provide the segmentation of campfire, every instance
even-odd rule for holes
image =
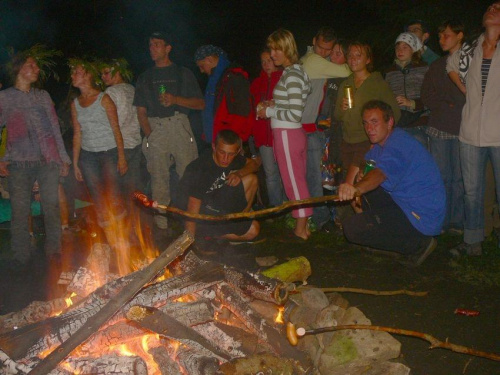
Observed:
[[[346,368],[386,366],[390,374],[408,374],[408,367],[386,361],[399,355],[400,343],[384,332],[333,332],[302,338],[298,346],[292,345],[287,337],[285,321],[311,328],[330,326],[339,323],[364,324],[368,321],[357,308],[347,308],[347,302],[338,295],[331,302],[320,289],[310,288],[298,293],[294,284],[236,269],[226,265],[200,259],[189,248],[193,240],[188,233],[184,233],[153,261],[143,260],[141,270],[122,276],[109,273],[110,247],[104,244],[94,243],[86,265],[73,273],[63,272],[58,282],[66,287],[66,296],[45,302],[35,302],[21,311],[0,317],[0,374],[258,374],[300,374],[319,373],[326,374],[345,373]],[[362,350],[346,343],[359,342],[372,343],[373,350],[364,350],[362,361],[352,361]],[[332,345],[339,353],[329,356]]]

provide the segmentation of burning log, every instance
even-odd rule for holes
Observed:
[[[52,316],[56,313],[64,310],[68,307],[65,298],[58,298],[48,301],[34,301],[25,308],[19,311],[0,316],[0,334],[38,321],[46,319]]]
[[[72,374],[79,374],[83,375],[87,374],[98,375],[119,375],[123,374],[138,375],[148,375],[146,364],[142,358],[137,356],[128,356],[106,355],[96,358],[70,358],[65,362],[65,366],[69,369]]]
[[[99,354],[100,348],[116,345],[141,337],[147,333],[144,329],[130,324],[126,320],[112,325],[96,333],[93,337],[83,344],[77,349],[79,354],[89,356]],[[191,326],[208,322],[213,320],[213,309],[209,301],[205,300],[202,300],[189,303],[169,303],[162,307],[161,310],[171,315],[187,326]]]
[[[280,305],[282,305],[288,300],[288,289],[286,284],[278,280],[267,277],[260,274],[253,274],[224,265],[224,279],[235,288],[239,288],[246,294],[258,299]],[[216,262],[204,261],[198,258],[194,253],[190,252],[185,257],[180,266],[183,272],[195,269],[203,268],[209,266],[215,267]]]
[[[101,326],[130,300],[146,284],[156,277],[167,265],[180,255],[190,246],[194,239],[188,232],[186,232],[175,241],[157,258],[147,267],[137,272],[135,276],[130,282],[127,287],[120,292],[113,298],[97,313],[88,319],[86,323],[82,326],[62,344],[57,349],[53,351],[39,364],[31,371],[31,375],[45,375],[70,353],[74,349],[98,330]]]
[[[209,352],[207,356],[215,355],[221,360],[230,360],[231,356],[217,347],[197,332],[169,315],[155,308],[144,306],[134,306],[127,312],[127,318],[136,322],[142,327],[160,335],[180,342],[191,348],[204,349]]]
[[[154,360],[158,366],[162,375],[182,375],[179,364],[172,359],[167,349],[163,345],[158,347],[152,348],[147,352],[152,355]]]
[[[299,370],[304,372],[311,367],[311,361],[304,352],[298,350],[290,345],[283,332],[280,332],[266,323],[265,319],[250,308],[248,299],[226,283],[219,284],[216,293],[224,305],[228,309],[242,320],[250,331],[258,336],[260,340],[267,344],[276,354],[298,361]]]
[[[232,375],[233,374],[294,374],[293,363],[289,360],[277,357],[267,353],[265,353],[246,358],[239,358],[223,364],[219,367],[222,374]]]
[[[83,302],[81,307],[65,314],[0,335],[0,347],[13,359],[36,356],[39,352],[47,350],[54,346],[62,343],[82,326],[91,316],[95,315],[120,288],[126,286],[135,273],[107,284],[100,288]],[[149,286],[126,306],[124,310],[135,304],[155,305],[161,303],[165,304],[167,300],[180,297],[208,287],[223,279],[222,265],[213,264],[195,271],[177,276]],[[124,316],[120,311],[109,323],[110,325],[122,320]],[[202,281],[207,278],[211,281]]]
[[[177,353],[176,359],[184,369],[187,374],[192,375],[214,375],[218,373],[219,365],[217,358],[212,356],[201,354],[197,351],[190,348],[185,348],[181,346]]]
[[[207,339],[211,340],[216,346],[229,353],[233,357],[240,357],[253,355],[257,352],[258,344],[258,340],[257,336],[249,333],[242,329],[217,322],[211,322],[194,326],[193,329],[199,333]]]
[[[288,294],[287,285],[281,281],[258,274],[251,274],[247,272],[242,272],[234,268],[225,266],[224,268],[225,280],[231,285],[236,288],[238,288],[246,294],[252,297],[262,300],[274,303],[278,305],[283,305],[288,298]]]
[[[79,298],[83,298],[87,296],[91,293],[97,290],[100,286],[118,278],[118,275],[109,274],[109,271],[106,271],[104,278],[99,278],[95,272],[88,268],[84,267],[80,267],[75,274],[73,278],[66,289],[68,293],[75,293]]]

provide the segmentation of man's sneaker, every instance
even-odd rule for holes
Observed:
[[[417,267],[423,263],[430,254],[434,251],[437,246],[437,240],[433,237],[431,237],[430,240],[415,253],[407,256],[404,256],[398,260],[399,263],[409,267]]]
[[[250,240],[231,240],[228,242],[232,245],[237,245],[248,244],[253,245],[265,242],[266,240],[266,238],[261,236],[262,235],[259,235],[254,238]]]
[[[462,243],[455,247],[450,250],[451,255],[456,258],[467,255],[470,256],[481,256],[482,254],[482,249],[481,242],[477,242],[473,244]]]

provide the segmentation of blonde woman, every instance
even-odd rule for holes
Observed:
[[[127,164],[124,152],[124,142],[120,131],[116,106],[109,96],[103,92],[98,84],[99,80],[99,73],[92,63],[81,60],[70,60],[72,85],[80,90],[80,95],[71,103],[71,113],[74,130],[73,145],[73,161],[75,177],[79,181],[85,181],[95,206],[99,226],[103,229],[108,240],[111,244],[107,231],[113,219],[118,220],[124,218],[126,213],[117,188],[118,175],[124,175],[127,171]]]
[[[295,40],[291,31],[280,29],[271,34],[267,40],[267,45],[271,50],[271,56],[275,65],[284,67],[282,76],[273,90],[273,101],[259,103],[258,117],[263,118],[271,118],[271,126],[273,133],[274,143],[273,147],[287,197],[291,200],[300,200],[310,197],[306,180],[307,136],[302,127],[301,121],[306,99],[311,89],[309,78],[302,68],[298,63],[299,57]],[[307,226],[307,218],[312,215],[312,207],[302,207],[292,211],[292,215],[296,220],[294,234],[300,238],[306,240],[310,237],[310,232]]]

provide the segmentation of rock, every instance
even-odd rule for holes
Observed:
[[[349,306],[349,302],[338,293],[336,292],[332,292],[334,293],[326,293],[328,299],[330,304],[338,306],[346,310]]]
[[[329,304],[328,298],[326,296],[320,289],[314,288],[308,289],[302,289],[302,294],[301,292],[302,297],[303,305],[316,310],[320,310],[328,306]]]
[[[277,263],[278,262],[278,258],[275,256],[269,256],[265,257],[256,257],[255,260],[257,264],[261,267],[269,267]]]
[[[386,361],[388,362],[377,363],[372,365],[352,366],[344,366],[333,368],[323,369],[321,368],[319,369],[321,374],[336,375],[410,375],[410,368],[400,363]]]
[[[372,365],[376,362],[381,362],[396,358],[400,355],[401,344],[389,334],[386,332],[382,332],[358,329],[360,330],[346,330],[335,332],[332,337],[330,342],[325,346],[323,354],[321,357],[321,365],[325,368],[330,368],[347,366],[351,363],[361,366]],[[353,324],[368,325],[372,324],[358,308],[351,307],[346,312],[342,320],[338,322],[338,325],[348,325]]]

